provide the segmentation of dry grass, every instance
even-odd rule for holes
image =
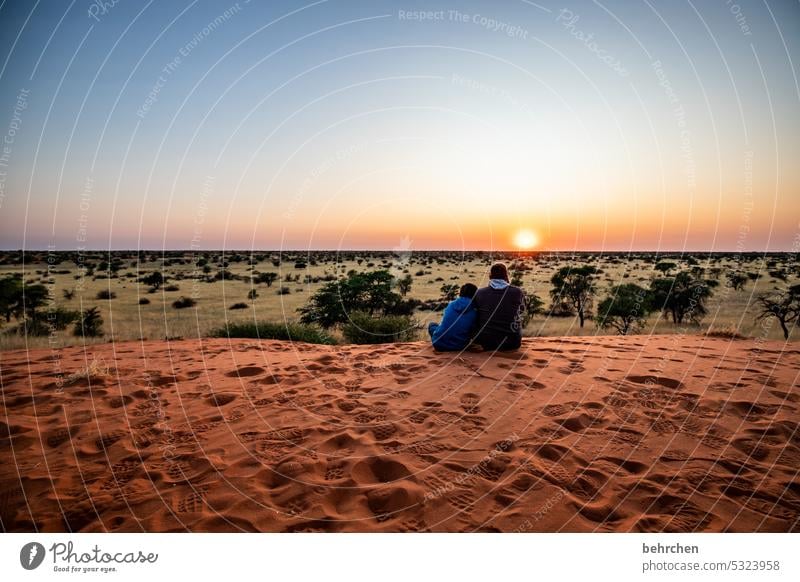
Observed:
[[[298,320],[298,310],[325,282],[307,283],[277,281],[271,287],[257,284],[258,297],[249,300],[248,293],[253,287],[248,280],[223,280],[210,283],[195,281],[196,269],[192,264],[169,266],[165,271],[178,290],[149,293],[147,285],[137,282],[136,276],[160,269],[160,262],[149,262],[138,265],[127,265],[119,273],[119,278],[75,279],[82,272],[69,262],[61,265],[71,273],[53,275],[48,281],[35,273],[46,265],[27,264],[23,275],[24,279],[48,284],[56,305],[71,309],[83,309],[98,305],[104,321],[104,338],[75,338],[69,329],[49,337],[24,337],[6,333],[0,334],[0,349],[55,347],[125,340],[205,337],[228,322],[269,321],[279,322]],[[756,312],[755,297],[784,284],[773,279],[762,270],[763,277],[754,284],[749,281],[743,290],[735,291],[725,286],[724,272],[733,266],[731,259],[724,259],[717,265],[723,269],[719,285],[708,304],[708,315],[700,325],[674,326],[654,313],[642,333],[725,333],[731,329],[741,336],[783,340],[779,327],[775,325],[765,330],[755,319]],[[487,262],[477,260],[428,266],[416,262],[404,265],[415,278],[409,297],[425,300],[440,298],[440,286],[446,283],[474,282],[480,286],[487,284]],[[604,271],[600,279],[598,301],[614,285],[631,282],[646,286],[653,275],[652,265],[636,259],[618,261],[599,259],[596,264]],[[268,260],[253,266],[259,272],[277,272],[282,279],[299,274],[315,277],[345,274],[349,269],[370,270],[381,268],[380,262],[368,268],[366,260],[360,265],[354,261],[339,263],[320,263],[301,270],[286,262],[276,269]],[[528,336],[607,335],[590,321],[581,329],[575,318],[539,317],[533,319],[525,331]],[[560,262],[532,263],[533,269],[524,274],[524,287],[535,292],[549,304],[550,279],[558,267],[568,264],[566,259]],[[197,300],[197,308],[174,309],[171,304],[181,296],[191,296]],[[416,315],[425,328],[426,322],[441,319],[441,313],[425,311]],[[250,273],[246,263],[233,263],[229,270],[237,275],[246,276]],[[20,267],[5,265],[0,267],[0,276],[22,272]],[[96,299],[98,292],[109,289],[117,295],[111,300]],[[248,309],[230,310],[230,305],[246,301]],[[291,294],[280,296],[277,292],[282,285],[290,288]],[[73,298],[67,299],[62,295],[64,290],[76,290]],[[150,304],[139,305],[140,298],[149,298]],[[419,270],[426,270],[426,275],[414,276]],[[746,266],[746,270],[757,270],[757,266]]]

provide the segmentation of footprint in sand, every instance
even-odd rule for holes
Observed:
[[[238,395],[234,393],[227,392],[217,393],[212,394],[205,399],[209,404],[214,406],[221,407],[231,403],[232,402],[237,399]]]
[[[176,511],[180,513],[191,513],[202,512],[206,506],[206,496],[209,490],[209,487],[205,485],[192,487],[190,491],[178,499],[175,505]]]
[[[380,441],[385,440],[393,436],[397,431],[397,427],[392,423],[385,423],[377,426],[371,429],[371,431],[376,440]]]
[[[101,485],[100,489],[104,492],[121,488],[132,480],[135,473],[142,465],[138,459],[130,459],[121,461],[112,465],[110,471],[112,476],[104,481]]]
[[[70,441],[80,430],[80,426],[72,426],[72,427],[56,429],[48,434],[46,438],[46,441],[49,447],[55,448],[66,442]]]
[[[264,373],[267,371],[265,369],[258,366],[244,366],[230,372],[227,372],[225,375],[229,377],[251,377],[259,375]]]
[[[578,403],[576,402],[570,402],[562,404],[553,404],[547,405],[543,407],[542,412],[545,416],[551,417],[560,416],[569,413],[577,407]]]
[[[111,431],[111,432],[103,434],[94,441],[94,443],[98,450],[102,451],[107,449],[117,442],[124,438],[128,433],[121,431]]]
[[[479,405],[480,399],[479,395],[474,393],[466,393],[461,396],[460,401],[461,408],[468,414],[475,414],[479,413],[480,409]]]
[[[124,396],[118,396],[112,397],[108,399],[108,403],[111,408],[120,408],[125,406],[129,404],[135,400],[130,396],[126,395]]]
[[[648,386],[656,385],[671,389],[683,388],[682,382],[678,380],[670,378],[655,376],[626,376],[625,380],[632,383]]]

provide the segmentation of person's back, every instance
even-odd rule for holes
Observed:
[[[521,289],[508,283],[507,271],[504,265],[498,264],[492,267],[490,285],[478,290],[473,298],[473,302],[477,310],[477,331],[474,340],[486,350],[510,350],[519,348],[521,344],[521,318],[524,302],[523,293]]]
[[[434,323],[429,324],[428,330],[434,348],[440,351],[461,351],[467,347],[471,339],[476,319],[476,313],[472,302],[472,298],[477,290],[476,286],[468,283],[461,287],[460,297],[449,303],[444,312],[442,322],[438,324]]]

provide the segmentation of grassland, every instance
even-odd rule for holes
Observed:
[[[299,309],[319,287],[351,270],[365,271],[387,269],[399,278],[409,273],[414,280],[407,297],[429,302],[441,299],[443,284],[486,283],[489,264],[499,259],[520,269],[524,288],[539,295],[549,306],[550,280],[557,269],[569,265],[591,264],[601,269],[595,306],[613,285],[632,282],[646,287],[652,278],[663,275],[653,268],[660,261],[675,262],[674,272],[692,269],[720,282],[707,305],[708,313],[699,324],[674,325],[657,312],[650,316],[642,333],[705,333],[713,331],[767,339],[784,339],[777,322],[757,322],[756,296],[799,283],[796,259],[792,255],[674,254],[526,253],[384,252],[138,252],[75,253],[9,252],[0,254],[0,278],[17,274],[28,284],[42,283],[49,289],[50,302],[46,309],[57,307],[79,311],[96,305],[102,313],[104,335],[99,338],[74,337],[71,326],[46,336],[29,337],[16,331],[14,319],[0,330],[0,349],[66,346],[124,340],[204,337],[227,322],[262,321],[297,321]],[[551,336],[612,334],[611,330],[600,330],[592,320],[580,329],[576,317],[535,316],[523,333],[528,336]],[[755,281],[749,279],[742,289],[735,290],[726,283],[727,272],[754,273]],[[156,290],[141,279],[154,272],[161,272],[167,280]],[[421,324],[441,318],[441,312],[421,309],[415,314]],[[271,272],[278,276],[272,285],[252,282],[254,274]],[[172,304],[182,297],[192,297],[197,306],[178,310]],[[110,292],[112,299],[97,298],[104,292]],[[245,303],[245,308],[230,309],[235,303]]]

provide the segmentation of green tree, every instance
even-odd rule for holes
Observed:
[[[26,316],[31,319],[37,319],[37,310],[46,304],[49,297],[49,292],[46,286],[41,284],[35,284],[33,285],[23,285],[22,290],[22,305]]]
[[[732,288],[737,291],[742,289],[748,280],[748,276],[742,272],[731,271],[726,274],[728,285]]]
[[[397,287],[399,292],[401,296],[405,297],[410,291],[413,283],[413,278],[410,274],[406,274],[403,278],[397,280]]]
[[[0,310],[5,317],[8,324],[12,317],[20,317],[22,314],[22,282],[19,278],[13,277],[7,277],[0,280]]]
[[[74,336],[91,337],[100,337],[104,334],[102,330],[103,320],[98,307],[92,307],[83,312],[80,317],[79,321],[76,322],[73,332]]]
[[[277,280],[278,276],[276,272],[267,272],[263,273],[259,273],[255,278],[255,283],[263,283],[267,285],[267,287],[271,287],[273,283]]]
[[[601,272],[594,266],[587,265],[579,267],[563,267],[552,276],[551,281],[553,288],[550,293],[554,304],[567,303],[574,308],[579,318],[580,327],[584,327],[585,318],[590,315],[592,300],[596,290],[595,276]]]
[[[643,328],[647,317],[653,310],[652,297],[650,291],[632,283],[612,287],[611,294],[600,302],[596,318],[598,324],[602,329],[612,328],[622,335],[626,335],[630,332],[635,332]]]
[[[155,290],[158,290],[161,286],[166,281],[163,275],[160,271],[155,271],[142,278],[142,282],[150,286]]]
[[[531,291],[523,290],[523,305],[524,311],[522,315],[522,328],[524,329],[530,322],[534,316],[544,312],[544,302],[538,295]]]
[[[327,283],[312,296],[307,305],[299,309],[302,323],[319,325],[328,328],[348,321],[348,314],[357,311],[363,312],[371,316],[378,312],[385,314],[393,313],[401,307],[402,297],[392,291],[393,277],[387,270],[360,273],[351,270],[346,278]]]
[[[673,262],[663,261],[659,261],[653,268],[667,275],[671,271],[677,267],[677,264]]]
[[[716,281],[697,278],[686,272],[680,272],[673,278],[656,279],[651,282],[650,289],[652,294],[654,307],[671,316],[673,323],[680,324],[686,319],[698,324],[707,313],[706,302],[713,294],[712,288],[718,285]]]

